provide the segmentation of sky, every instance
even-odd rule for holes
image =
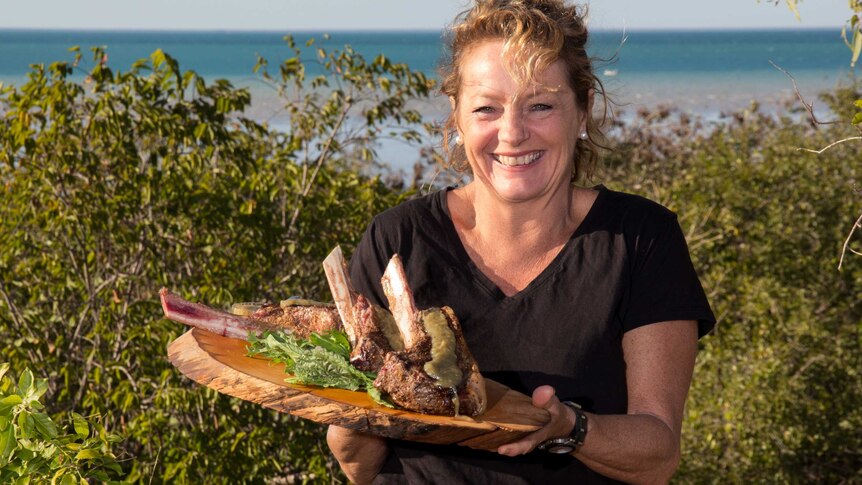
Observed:
[[[466,0],[0,0],[0,28],[179,30],[270,30],[287,32],[301,30],[438,30],[451,23],[454,16],[466,7]],[[849,15],[847,0],[801,0],[800,9],[802,20],[798,22],[782,0],[776,5],[774,0],[597,0],[590,0],[590,25],[592,29],[698,29],[813,28],[828,27],[839,28]]]

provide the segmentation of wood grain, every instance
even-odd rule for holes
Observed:
[[[264,359],[246,356],[246,341],[219,336],[200,329],[192,329],[173,341],[168,348],[168,356],[173,365],[189,378],[216,391],[323,424],[333,424],[391,438],[438,444],[459,444],[478,449],[492,450],[538,429],[550,419],[547,412],[532,406],[530,398],[486,378],[488,405],[485,413],[475,418],[428,415],[384,407],[373,402],[366,393],[285,383],[284,366]]]

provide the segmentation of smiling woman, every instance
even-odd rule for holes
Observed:
[[[442,90],[452,104],[448,135],[457,140],[452,162],[473,174],[472,182],[407,202],[375,217],[353,256],[350,275],[358,290],[376,304],[386,305],[378,281],[391,254],[400,254],[418,306],[451,306],[460,319],[466,341],[484,376],[532,396],[533,405],[546,410],[552,418],[545,427],[517,441],[500,446],[495,453],[466,451],[462,448],[390,441],[331,426],[327,441],[348,477],[358,483],[526,483],[558,483],[667,482],[678,464],[683,406],[692,376],[698,337],[708,333],[715,321],[692,264],[675,214],[657,204],[631,195],[581,185],[595,161],[599,126],[590,116],[593,96],[602,90],[586,52],[587,31],[580,9],[559,0],[477,0],[452,29],[450,39],[451,61],[445,70]]]

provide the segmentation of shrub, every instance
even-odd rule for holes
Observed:
[[[715,126],[697,128],[697,119],[670,116],[661,124],[635,120],[621,132],[621,150],[609,156],[608,183],[624,189],[634,187],[676,211],[687,234],[690,250],[719,321],[714,334],[703,339],[684,424],[682,465],[675,480],[685,483],[766,483],[849,482],[862,480],[862,415],[857,404],[862,400],[862,309],[857,298],[862,290],[862,259],[846,259],[843,271],[836,270],[842,244],[861,207],[855,188],[860,182],[857,147],[847,143],[818,156],[798,149],[802,147],[819,147],[847,134],[848,126],[813,127],[803,118],[765,116],[754,106]]]
[[[220,79],[210,84],[192,72],[182,72],[174,59],[159,51],[127,72],[112,72],[96,49],[96,63],[82,84],[69,79],[79,61],[35,67],[21,89],[5,88],[0,96],[0,275],[0,338],[5,343],[0,354],[16,371],[35,366],[47,376],[52,400],[45,411],[51,416],[71,412],[104,416],[103,427],[126,438],[116,449],[130,481],[261,482],[263,477],[328,482],[334,471],[317,425],[224,396],[192,383],[171,367],[165,356],[166,345],[185,329],[162,319],[157,292],[162,286],[217,307],[240,301],[296,295],[324,299],[327,292],[320,261],[339,242],[349,253],[371,216],[410,194],[346,168],[347,154],[323,147],[374,147],[376,126],[412,117],[402,100],[429,92],[430,82],[380,57],[372,67],[350,51],[321,55],[349,65],[354,73],[321,101],[315,93],[305,96],[304,124],[288,133],[277,133],[241,116],[250,101],[249,93]],[[332,117],[358,117],[367,129],[358,138],[332,122]],[[368,78],[389,77],[390,95],[377,99],[365,84]],[[298,71],[286,70],[274,83],[292,82]]]
[[[46,483],[71,484],[86,483],[88,479],[114,483],[121,475],[121,468],[111,450],[113,444],[121,439],[115,435],[107,433],[96,417],[85,418],[76,413],[70,413],[69,419],[71,426],[66,426],[61,430],[51,418],[43,412],[44,407],[40,400],[48,389],[47,379],[35,378],[29,369],[25,369],[21,374],[17,384],[5,374],[9,371],[9,363],[2,363],[0,367],[0,480],[4,483]]]

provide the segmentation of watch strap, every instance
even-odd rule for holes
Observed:
[[[578,404],[570,401],[561,402],[575,412],[575,421],[573,429],[569,436],[565,437],[548,439],[539,445],[538,449],[546,451],[555,454],[566,454],[576,452],[583,445],[587,431],[587,417]]]
[[[574,427],[570,435],[571,438],[575,443],[576,450],[583,445],[587,433],[588,423],[588,417],[577,403],[570,401],[564,401],[561,403],[571,408],[575,413],[576,417]]]

